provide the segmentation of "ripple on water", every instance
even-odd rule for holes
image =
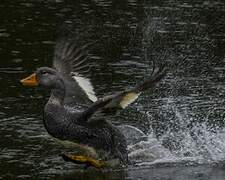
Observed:
[[[3,33],[0,33],[0,38],[3,38],[10,37],[10,34],[5,32],[1,32]]]

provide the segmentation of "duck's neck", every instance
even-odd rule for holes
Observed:
[[[44,119],[43,117],[45,127],[49,134],[50,134],[54,137],[58,137],[62,134],[60,134],[62,126],[62,123],[64,123],[64,121],[61,121],[64,116],[65,110],[64,106],[65,88],[63,81],[62,83],[59,82],[51,91],[51,95],[49,99],[47,104],[45,105],[44,114]]]
[[[52,89],[51,93],[51,97],[49,99],[48,103],[51,103],[62,106],[64,104],[65,90],[65,86],[63,81],[60,81],[56,87]]]

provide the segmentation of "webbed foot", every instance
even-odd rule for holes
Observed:
[[[103,161],[95,159],[91,157],[79,155],[71,155],[63,154],[61,155],[64,160],[67,161],[74,162],[72,163],[79,164],[83,164],[87,165],[84,167],[94,166],[92,167],[98,168],[102,168],[107,167],[107,164]]]

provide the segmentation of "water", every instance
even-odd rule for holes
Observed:
[[[225,3],[221,1],[172,1],[137,1],[133,0],[121,1],[78,1],[50,0],[44,1],[38,0],[1,1],[0,6],[0,134],[0,161],[0,179],[72,179],[170,179],[192,179],[197,180],[206,179],[224,179],[225,152],[224,79],[225,62],[224,58],[225,40]],[[130,87],[148,77],[151,73],[154,58],[156,64],[166,63],[170,70],[166,77],[154,91],[147,92],[126,110],[120,114],[115,123],[119,125],[124,124],[129,124],[139,128],[147,134],[147,141],[142,142],[129,146],[129,156],[136,164],[125,169],[97,171],[92,169],[85,171],[70,163],[66,163],[58,156],[61,148],[47,134],[42,123],[42,109],[48,98],[49,92],[39,88],[35,89],[22,87],[18,81],[33,71],[38,67],[51,65],[55,42],[57,38],[69,33],[73,35],[80,44],[97,41],[93,46],[90,52],[92,59],[92,79],[99,96]]]

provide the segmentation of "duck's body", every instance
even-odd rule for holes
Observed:
[[[102,119],[96,122],[91,122],[87,123],[86,120],[82,119],[82,113],[81,108],[78,113],[78,111],[67,108],[56,103],[56,101],[52,102],[51,101],[46,104],[44,112],[44,123],[45,127],[49,134],[55,138],[60,142],[67,147],[73,148],[83,155],[106,161],[110,159],[118,159],[123,165],[128,163],[127,149],[125,137],[123,135],[116,126],[113,125],[109,122]]]
[[[133,88],[108,96],[98,99],[95,95],[89,80],[80,74],[85,74],[87,65],[85,63],[87,59],[84,52],[83,48],[78,48],[70,42],[62,41],[57,44],[55,52],[55,57],[53,63],[53,68],[43,67],[37,69],[36,73],[21,81],[25,85],[35,86],[39,84],[43,86],[51,89],[51,95],[44,109],[44,125],[49,134],[59,141],[72,145],[72,148],[80,149],[80,155],[91,157],[96,159],[100,159],[105,161],[113,159],[118,159],[120,163],[126,165],[129,161],[128,159],[127,146],[125,138],[118,128],[106,120],[107,112],[109,112],[124,108],[135,100],[140,94],[143,91],[154,86],[165,75],[165,71],[161,69],[156,72],[152,78]]]

